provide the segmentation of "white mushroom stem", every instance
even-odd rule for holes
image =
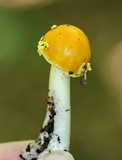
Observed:
[[[56,113],[56,114],[54,117],[54,128],[53,135],[55,135],[59,136],[60,142],[60,143],[55,140],[54,144],[52,144],[52,151],[53,149],[53,145],[55,146],[55,150],[69,150],[70,138],[70,117],[71,113],[70,104],[70,77],[62,72],[63,71],[59,69],[53,65],[52,64],[51,69],[49,83],[49,97],[53,97],[54,105],[54,109]]]
[[[70,77],[64,74],[61,69],[58,68],[53,65],[51,67],[49,82],[49,91],[47,99],[47,111],[45,119],[42,127],[41,132],[37,140],[28,145],[23,151],[21,157],[26,160],[32,160],[32,159],[36,160],[36,159],[41,157],[47,153],[54,151],[67,151],[69,150],[70,140],[70,116],[71,112],[70,105]]]

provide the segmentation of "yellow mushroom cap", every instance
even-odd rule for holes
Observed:
[[[57,26],[55,25],[51,27],[51,30],[46,33],[41,39],[38,44],[38,51],[39,55],[43,55],[48,62],[53,65],[55,65],[60,68],[63,72],[70,76],[74,77],[78,77],[82,75],[86,75],[86,71],[91,70],[89,61],[91,56],[91,53],[89,41],[87,37],[82,30],[72,25],[63,25]]]

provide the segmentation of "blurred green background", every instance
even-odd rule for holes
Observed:
[[[64,24],[66,23],[75,25],[82,29],[87,35],[90,41],[92,52],[92,57],[91,62],[93,70],[92,72],[88,73],[88,84],[85,88],[81,86],[78,78],[71,79],[71,92],[72,114],[71,152],[76,160],[122,160],[122,79],[122,0],[104,0],[100,1],[94,0],[44,0],[6,1],[1,0],[0,3],[0,142],[14,141],[28,139],[36,139],[38,135],[46,113],[46,104],[45,99],[47,95],[50,65],[45,61],[43,57],[39,57],[37,53],[37,43],[41,36],[48,31],[53,24]]]

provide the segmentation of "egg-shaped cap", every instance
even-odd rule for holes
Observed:
[[[57,25],[52,26],[50,31],[47,32],[40,40],[38,44],[38,51],[39,55],[43,55],[45,58],[49,63],[58,67],[66,74],[72,77],[78,77],[84,75],[85,80],[86,78],[86,72],[91,69],[89,61],[91,56],[91,53],[89,41],[87,37],[82,30],[72,25],[70,25],[64,24],[66,25],[55,26]]]

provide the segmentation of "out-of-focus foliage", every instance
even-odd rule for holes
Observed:
[[[39,5],[44,6],[42,5],[47,5],[57,0],[0,0],[0,5],[3,7],[7,7],[12,8],[10,7],[15,8],[20,8],[33,7],[35,5]]]
[[[41,2],[33,5],[12,7],[8,5],[0,8],[0,142],[27,139],[34,139],[38,136],[46,111],[46,104],[45,99],[47,95],[48,87],[48,78],[50,65],[45,61],[43,57],[39,57],[37,53],[37,43],[40,38],[53,24],[57,24],[57,25],[66,23],[75,25],[81,28],[87,35],[90,41],[92,52],[92,57],[91,62],[93,70],[92,72],[88,73],[88,85],[85,87],[80,86],[79,79],[71,79],[71,92],[72,114],[72,125],[71,148],[72,153],[77,160],[83,159],[86,160],[122,160],[122,78],[122,14],[122,0],[104,0],[100,1],[94,0],[58,0],[46,5],[41,5]]]

